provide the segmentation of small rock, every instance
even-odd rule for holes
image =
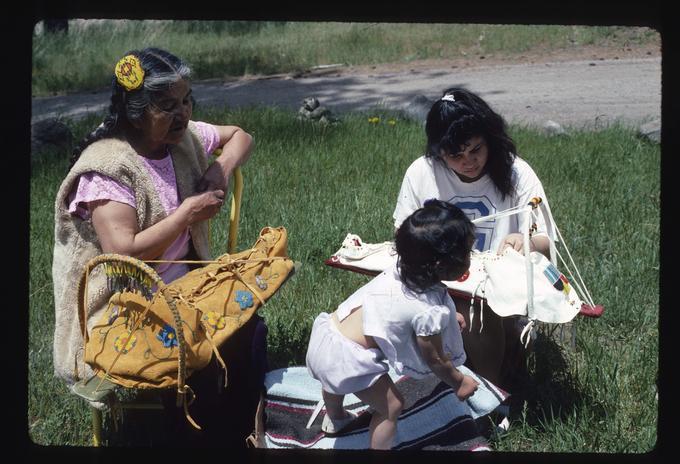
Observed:
[[[654,120],[643,125],[639,128],[638,132],[638,136],[646,139],[656,143],[660,143],[661,139],[661,120]]]
[[[414,97],[401,107],[401,111],[406,117],[419,122],[425,123],[428,114],[434,102],[423,95],[419,94]]]
[[[563,135],[566,133],[565,132],[561,125],[551,120],[547,120],[543,126],[544,131],[549,135]]]
[[[309,117],[312,119],[319,119],[323,116],[327,116],[330,112],[327,108],[322,106],[319,106],[309,113]]]
[[[303,104],[298,111],[298,119],[314,121],[320,122],[325,124],[337,122],[337,119],[332,116],[330,110],[319,103],[318,99],[312,97],[308,97],[303,100]]]
[[[319,100],[314,97],[308,97],[303,100],[303,107],[309,111],[312,111],[319,107]]]

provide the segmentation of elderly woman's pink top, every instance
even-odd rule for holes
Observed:
[[[108,200],[120,202],[136,208],[136,202],[132,190],[109,177],[93,172],[89,172],[80,176],[77,186],[69,196],[69,212],[77,215],[86,220],[91,216],[90,203],[95,201]],[[157,160],[142,158],[144,166],[147,168],[159,195],[161,202],[168,216],[179,207],[179,201],[174,168],[169,151],[164,158]],[[219,135],[216,127],[210,124],[197,121],[196,125],[200,139],[207,155],[219,146]],[[187,229],[173,242],[158,260],[179,260],[185,257],[189,248],[189,233]],[[180,263],[159,263],[155,268],[164,282],[168,283],[189,271],[188,265]]]

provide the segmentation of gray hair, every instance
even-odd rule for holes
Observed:
[[[120,134],[123,120],[134,121],[142,118],[147,108],[156,95],[167,90],[174,84],[183,79],[191,79],[191,69],[188,64],[176,56],[162,49],[150,47],[138,51],[133,49],[122,56],[133,55],[138,58],[144,73],[143,85],[136,89],[129,91],[119,83],[114,75],[112,79],[112,93],[109,111],[102,124],[84,138],[79,145],[75,147],[71,159],[70,169],[77,160],[84,149],[95,141]]]
[[[129,120],[136,120],[142,117],[148,105],[152,102],[155,95],[166,90],[181,79],[191,79],[191,69],[184,61],[166,51],[156,48],[147,48],[138,52],[132,51],[128,53],[137,56],[145,73],[143,84],[137,91],[126,92],[125,105],[125,114]]]

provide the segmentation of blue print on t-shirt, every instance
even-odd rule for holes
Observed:
[[[487,216],[495,213],[495,207],[487,197],[453,197],[448,202],[453,204],[459,208],[472,220]],[[481,222],[475,224],[476,230],[476,240],[473,247],[480,251],[486,251],[492,239],[495,225],[495,219]]]

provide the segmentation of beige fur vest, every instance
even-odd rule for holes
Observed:
[[[55,326],[53,346],[53,359],[55,375],[65,380],[68,386],[91,375],[92,371],[83,361],[83,340],[77,310],[77,287],[86,263],[102,251],[91,221],[68,213],[68,196],[75,186],[79,176],[85,172],[94,171],[115,179],[132,190],[136,199],[138,228],[142,231],[165,218],[166,214],[150,177],[139,156],[125,140],[111,138],[97,141],[87,147],[61,184],[56,197],[55,208],[55,238],[52,269],[55,306]],[[194,123],[190,122],[189,127],[180,143],[174,146],[170,150],[175,171],[180,202],[195,193],[195,187],[208,166],[203,147],[195,132]],[[105,308],[110,294],[106,288],[104,275],[100,265],[88,278],[88,331]],[[210,259],[207,221],[190,226],[191,241],[199,259],[204,260]]]

